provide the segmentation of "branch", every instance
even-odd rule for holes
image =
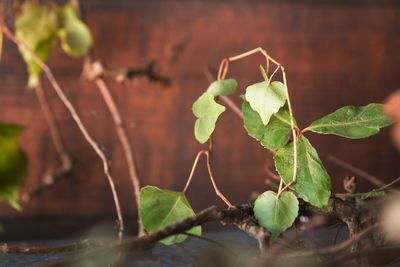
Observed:
[[[82,122],[75,108],[65,94],[56,80],[51,70],[46,63],[45,63],[27,46],[25,42],[16,37],[7,27],[4,22],[0,22],[1,29],[5,36],[22,49],[26,51],[31,55],[34,62],[40,66],[49,80],[53,87],[56,93],[62,102],[68,110],[86,140],[96,153],[102,161],[104,172],[108,180],[113,197],[117,213],[119,233],[119,236],[122,237],[124,226],[123,219],[118,196],[115,186],[113,178],[110,173],[107,158],[104,153],[99,146],[91,136]]]
[[[37,87],[34,89],[43,114],[45,118],[50,131],[51,137],[56,150],[59,156],[61,161],[61,165],[56,171],[52,172],[47,172],[44,176],[41,182],[34,188],[30,190],[22,195],[22,201],[27,202],[31,200],[35,196],[39,195],[49,188],[55,184],[68,173],[71,171],[72,165],[71,158],[65,147],[58,124],[57,123],[50,105],[41,83],[39,83]]]

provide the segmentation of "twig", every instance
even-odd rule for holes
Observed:
[[[104,78],[109,72],[100,61],[93,62],[93,48],[88,51],[85,57],[84,72],[85,75],[88,80],[94,81],[102,96],[111,115],[116,131],[119,140],[123,149],[124,154],[128,169],[130,179],[133,187],[136,205],[138,211],[139,207],[140,189],[140,181],[135,159],[135,156],[133,146],[129,139],[123,118],[111,92]],[[81,15],[82,19],[84,19],[84,10],[82,4],[79,0],[75,0],[74,3],[75,8]],[[138,215],[138,235],[141,236],[145,234],[145,231],[142,223]],[[153,67],[149,65],[148,70],[151,78],[154,76]]]
[[[296,252],[291,255],[292,256],[307,256],[317,254],[323,255],[326,254],[333,254],[341,251],[348,248],[352,245],[371,233],[375,230],[382,226],[383,225],[378,223],[370,226],[359,232],[341,243],[335,245],[320,249],[316,249],[312,251],[302,252]]]
[[[325,155],[325,157],[331,162],[347,170],[352,172],[360,177],[364,178],[365,179],[374,185],[380,187],[385,185],[380,179],[370,174],[365,171],[358,168],[353,165],[338,158],[332,155]]]
[[[206,150],[201,150],[196,156],[190,174],[184,187],[182,191],[182,192],[186,192],[191,182],[200,157],[202,156],[200,155],[205,155],[207,160],[207,168],[209,176],[215,192],[218,197],[222,200],[223,200],[225,204],[229,207],[233,207],[232,203],[228,200],[221,190],[218,187],[216,183],[215,178],[212,172],[211,166],[210,155],[210,151]]]
[[[52,172],[47,172],[44,176],[42,180],[39,185],[32,189],[22,195],[22,201],[27,202],[31,200],[34,197],[40,194],[53,185],[67,174],[71,170],[72,166],[71,158],[66,149],[62,138],[60,130],[52,111],[46,95],[41,84],[40,81],[36,88],[34,89],[43,114],[45,118],[50,131],[51,137],[56,150],[59,156],[61,161],[61,165],[56,171]]]
[[[83,249],[101,247],[105,246],[106,242],[98,241],[83,240],[83,241],[70,244],[62,246],[26,246],[8,245],[7,243],[0,245],[0,253],[27,254],[50,254],[70,252],[78,251]]]
[[[128,137],[126,129],[122,117],[113,97],[105,81],[101,76],[97,76],[94,81],[100,92],[109,110],[113,120],[118,137],[122,146],[127,164],[129,175],[133,188],[136,202],[136,206],[139,207],[140,187],[140,183],[133,150],[133,147]],[[140,236],[145,234],[143,224],[138,216],[138,226],[139,230],[138,232]]]
[[[107,178],[112,192],[115,205],[117,213],[118,220],[119,236],[122,237],[124,226],[123,219],[118,196],[113,179],[109,171],[109,167],[106,156],[99,146],[94,140],[88,132],[86,128],[83,124],[73,105],[67,97],[56,80],[51,70],[26,44],[26,43],[14,36],[14,35],[7,27],[4,23],[1,23],[1,29],[6,37],[8,38],[18,46],[27,51],[32,57],[36,64],[40,66],[46,75],[60,99],[65,106],[69,111],[72,117],[86,140],[90,145],[102,161],[103,165],[104,172]]]

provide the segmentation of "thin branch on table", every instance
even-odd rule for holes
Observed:
[[[359,168],[332,155],[325,155],[326,158],[331,162],[347,170],[352,172],[358,176],[365,179],[374,185],[380,187],[385,185],[382,181],[382,180],[374,176]]]
[[[5,36],[22,49],[26,51],[31,55],[34,62],[40,66],[49,80],[59,98],[68,110],[86,140],[96,153],[102,161],[104,172],[108,180],[113,197],[118,219],[119,236],[121,239],[123,234],[124,228],[124,224],[120,204],[118,195],[115,186],[113,178],[110,173],[107,158],[106,156],[99,146],[91,136],[82,122],[75,108],[67,97],[59,84],[55,78],[51,70],[46,63],[45,63],[21,40],[14,35],[2,21],[1,24],[1,29]]]
[[[61,166],[56,170],[52,172],[47,172],[44,176],[42,180],[39,185],[32,189],[22,195],[22,201],[27,202],[31,200],[34,197],[40,194],[52,186],[58,181],[65,176],[64,175],[71,171],[72,165],[71,158],[65,147],[58,124],[57,123],[43,88],[42,84],[39,82],[38,86],[34,89],[43,114],[45,118],[51,134],[52,141],[59,156],[61,162]]]

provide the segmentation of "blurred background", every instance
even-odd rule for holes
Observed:
[[[194,138],[193,129],[195,119],[191,110],[192,103],[209,86],[204,70],[216,71],[222,58],[235,55],[260,46],[285,66],[295,115],[299,126],[303,128],[316,119],[345,105],[363,105],[373,102],[383,102],[388,95],[400,86],[400,3],[393,0],[369,1],[341,1],[337,0],[317,1],[204,1],[116,0],[112,1],[84,0],[83,5],[86,18],[94,38],[94,55],[110,68],[142,68],[155,61],[155,71],[171,80],[169,85],[143,78],[123,85],[109,79],[109,84],[126,122],[129,136],[134,146],[142,185],[148,184],[179,191],[184,186],[196,154],[203,147]],[[68,150],[73,158],[73,171],[51,189],[23,205],[23,212],[18,212],[5,205],[0,205],[0,219],[4,228],[1,239],[21,239],[69,236],[104,219],[113,219],[115,215],[113,200],[101,163],[86,142],[68,113],[53,91],[47,80],[43,78],[45,91],[48,95]],[[29,176],[22,191],[26,191],[39,183],[44,172],[58,166],[59,160],[51,140],[50,134],[34,93],[26,88],[27,78],[25,65],[14,45],[5,39],[0,70],[0,121],[13,122],[27,126],[21,142],[29,158]],[[83,62],[64,55],[58,46],[50,57],[49,64],[93,136],[108,156],[128,226],[134,232],[136,212],[134,197],[122,149],[116,135],[110,115],[95,85],[81,77]],[[219,120],[214,140],[213,169],[219,186],[234,204],[247,202],[252,192],[262,192],[267,190],[265,164],[270,155],[243,129],[241,120],[228,109]],[[400,157],[389,137],[389,129],[383,129],[380,134],[367,139],[351,140],[333,136],[308,135],[330,173],[334,192],[343,192],[343,178],[353,173],[327,160],[332,155],[388,183],[400,174]],[[196,211],[214,204],[223,204],[215,195],[206,171],[205,160],[201,159],[187,195]],[[258,54],[247,59],[231,64],[228,76],[238,79],[240,95],[247,85],[263,80],[257,66],[265,60]],[[367,181],[359,177],[359,191],[365,191],[374,187]],[[232,100],[240,105],[240,98],[236,95]]]

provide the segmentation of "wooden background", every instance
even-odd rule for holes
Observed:
[[[372,102],[382,102],[388,94],[400,86],[400,4],[396,1],[151,1],[110,1],[91,0],[83,1],[88,22],[94,35],[95,55],[110,67],[143,67],[151,60],[156,60],[158,72],[167,75],[172,81],[172,85],[167,87],[141,79],[127,85],[110,82],[114,95],[127,122],[129,135],[134,144],[143,185],[150,184],[175,190],[182,189],[189,173],[195,155],[202,147],[193,137],[194,116],[191,111],[192,102],[208,87],[204,72],[205,65],[217,68],[221,59],[261,46],[286,67],[295,115],[300,126],[305,127],[315,119],[344,105],[362,105]],[[0,214],[8,232],[18,234],[15,227],[23,228],[23,222],[41,222],[44,230],[49,228],[51,220],[70,221],[78,219],[82,222],[91,218],[113,218],[115,213],[110,191],[99,160],[84,140],[70,116],[46,81],[45,86],[74,162],[73,172],[50,191],[25,205],[21,214],[4,205],[0,206]],[[23,137],[23,145],[30,160],[30,175],[23,190],[30,188],[39,182],[44,171],[57,166],[58,160],[34,93],[25,88],[27,78],[24,64],[14,46],[6,40],[0,68],[0,121],[16,122],[25,125],[27,129]],[[135,216],[134,199],[123,154],[115,133],[112,121],[99,93],[94,85],[80,78],[82,61],[68,58],[57,48],[49,62],[59,80],[93,136],[99,143],[109,158],[124,212],[129,217]],[[219,186],[234,203],[245,203],[252,191],[265,191],[263,164],[267,154],[255,140],[247,136],[240,120],[231,112],[226,112],[219,121],[215,136],[214,170]],[[308,135],[312,142],[321,154],[332,154],[389,182],[400,174],[399,157],[389,138],[389,130],[385,129],[377,136],[361,140],[348,140],[332,136]],[[187,196],[196,210],[221,202],[215,197],[206,173],[205,162],[201,161]],[[260,81],[258,66],[264,60],[259,56],[254,56],[241,62],[231,64],[230,76],[238,79],[240,93],[248,84]],[[335,191],[342,191],[342,180],[349,172],[329,163],[322,157],[332,177]],[[367,190],[371,185],[360,179],[361,190]],[[233,101],[241,103],[236,95]]]

